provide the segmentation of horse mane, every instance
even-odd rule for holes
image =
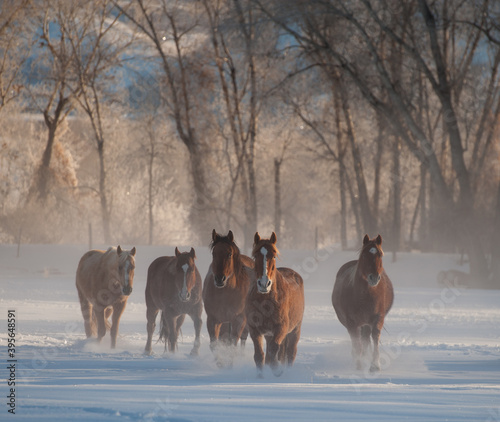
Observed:
[[[265,245],[269,247],[270,247],[271,251],[276,257],[279,255],[279,251],[275,244],[269,241],[269,239],[261,239],[254,247],[252,251],[252,255],[255,259],[261,248]]]
[[[115,258],[116,262],[120,264],[122,264],[126,262],[130,255],[129,251],[127,251],[123,250],[124,253],[118,254],[117,251],[117,247],[111,246],[106,250],[105,255],[107,259],[110,259]]]

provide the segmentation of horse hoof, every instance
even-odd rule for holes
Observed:
[[[196,357],[199,356],[199,351],[198,349],[194,349],[190,352],[190,356],[192,357]]]
[[[264,372],[260,371],[257,373],[257,378],[259,379],[263,379],[264,377],[263,373]]]
[[[273,374],[277,377],[280,377],[283,373],[283,369],[279,367],[277,367],[272,369]]]
[[[372,363],[370,367],[370,372],[372,373],[380,371],[380,365],[378,364]]]

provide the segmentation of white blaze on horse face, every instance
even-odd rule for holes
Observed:
[[[129,286],[130,282],[129,277],[129,270],[130,262],[127,260],[125,264],[124,271],[124,287],[125,287]]]
[[[184,273],[183,280],[183,285],[181,293],[181,299],[182,297],[185,301],[188,297],[187,282],[187,271],[189,267],[189,265],[187,264],[182,265],[182,267]]]
[[[260,251],[263,256],[263,272],[261,277],[257,280],[258,290],[261,293],[268,293],[270,289],[271,285],[271,281],[268,276],[267,271],[267,255],[268,251],[265,247],[261,247]]]
[[[372,247],[369,251],[370,253],[375,255],[375,253],[376,255],[378,251],[376,247]]]

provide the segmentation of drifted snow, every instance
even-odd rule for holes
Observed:
[[[74,281],[78,261],[85,251],[84,246],[22,246],[20,258],[16,258],[17,247],[0,244],[0,315],[1,325],[0,362],[6,367],[7,309],[16,310],[17,328],[16,416],[8,415],[6,403],[1,405],[2,419],[51,421],[126,420],[137,421],[204,421],[307,420],[398,421],[407,420],[500,421],[500,291],[468,289],[455,285],[445,287],[436,283],[436,275],[440,270],[459,269],[457,257],[449,255],[401,254],[394,265],[387,257],[383,264],[395,287],[395,301],[382,333],[381,361],[382,371],[376,374],[355,370],[351,362],[349,336],[336,317],[330,301],[335,274],[343,263],[356,258],[355,252],[322,251],[317,257],[310,251],[283,251],[277,265],[293,267],[305,280],[306,310],[295,365],[278,378],[266,369],[263,379],[257,378],[253,357],[253,345],[249,338],[244,351],[235,357],[232,368],[219,368],[213,358],[205,325],[202,331],[202,344],[199,358],[188,357],[195,337],[192,321],[187,317],[182,329],[183,334],[176,355],[164,354],[163,343],[153,344],[154,357],[143,355],[146,338],[146,310],[144,296],[147,268],[156,257],[167,254],[174,255],[174,247],[137,247],[134,289],[121,321],[117,349],[111,351],[109,333],[100,344],[86,339]],[[211,260],[208,248],[197,247],[197,265],[203,277]],[[2,375],[0,394],[4,397],[8,394],[7,377]]]

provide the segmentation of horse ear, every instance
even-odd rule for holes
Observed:
[[[227,236],[230,242],[233,242],[234,240],[234,236],[232,231],[230,229]]]
[[[271,237],[270,236],[270,241],[274,244],[276,244],[277,240],[277,237],[274,231],[273,230]]]
[[[130,252],[131,255],[134,256],[135,256],[136,252],[136,248],[134,246]]]
[[[196,254],[194,248],[191,247],[190,254],[190,256],[194,259],[196,259]]]
[[[380,234],[379,234],[376,239],[376,243],[377,245],[381,245],[382,243],[382,238]]]
[[[212,240],[215,241],[217,237],[217,234],[215,229],[213,229],[212,234]]]
[[[175,254],[177,258],[180,254],[180,250],[179,252],[178,247],[175,248]]]
[[[120,245],[118,245],[117,250],[117,254],[120,255],[122,254],[122,249]]]
[[[258,244],[256,243],[260,242],[261,238],[258,232],[256,232],[254,238],[254,244]]]
[[[368,235],[366,233],[363,239],[363,245],[366,245],[369,241],[370,240]]]

